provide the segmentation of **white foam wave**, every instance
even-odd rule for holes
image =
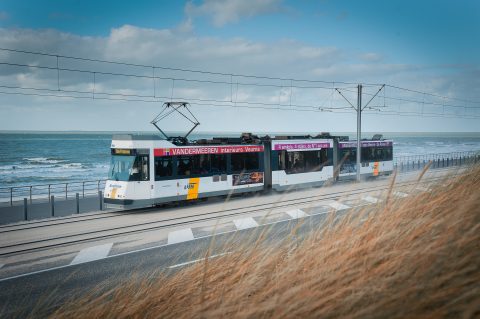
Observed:
[[[35,157],[37,158],[26,158],[22,159],[30,163],[41,164],[56,164],[66,162],[67,160],[51,158],[39,157]]]

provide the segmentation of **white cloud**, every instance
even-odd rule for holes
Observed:
[[[192,18],[190,17],[188,17],[177,26],[177,30],[180,32],[187,33],[193,31],[194,28]]]
[[[379,62],[383,60],[383,56],[380,54],[372,52],[368,52],[370,53],[365,53],[360,55],[360,59],[361,59],[367,62]]]
[[[419,68],[415,65],[401,64],[388,64],[366,63],[344,63],[342,64],[332,64],[325,67],[320,67],[313,70],[316,75],[326,78],[343,78],[362,79],[374,78],[381,79],[382,76],[387,75],[392,76],[390,75],[417,70]]]
[[[257,0],[253,1],[237,0],[204,0],[203,4],[197,5],[191,1],[186,4],[185,11],[188,17],[201,16],[203,15],[208,16],[212,19],[213,24],[218,27],[222,26],[229,23],[234,23],[245,17],[249,18],[255,16],[275,12],[281,10],[281,0]]]

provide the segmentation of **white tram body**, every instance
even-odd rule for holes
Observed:
[[[346,141],[344,137],[333,137],[328,134],[315,137],[307,136],[290,136],[270,138],[253,138],[247,134],[248,138],[221,138],[178,145],[157,136],[131,135],[117,135],[113,137],[111,147],[112,158],[104,193],[104,200],[108,205],[125,208],[147,207],[164,203],[198,199],[215,196],[273,189],[279,191],[321,185],[329,180],[347,179],[356,177],[356,141]],[[360,169],[362,177],[378,176],[392,173],[393,167],[393,142],[389,140],[362,140],[362,165]]]
[[[272,188],[276,190],[281,190],[322,185],[326,181],[333,178],[333,139],[302,139],[300,140],[274,140],[271,142],[272,158]]]
[[[108,178],[105,188],[105,203],[128,207],[141,207],[169,202],[182,201],[228,194],[256,191],[264,189],[263,145],[200,145],[178,146],[169,141],[150,136],[116,136],[112,141],[112,160]]]
[[[361,160],[360,175],[364,178],[391,174],[393,170],[393,140],[361,140]],[[356,178],[356,165],[357,141],[340,141],[338,144],[338,156],[340,163],[339,175],[338,179],[343,180]]]

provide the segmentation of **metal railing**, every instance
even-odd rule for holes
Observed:
[[[74,198],[78,192],[80,198],[85,198],[85,196],[96,195],[104,189],[106,180],[92,180],[90,181],[74,182],[31,185],[24,186],[4,187],[0,188],[0,203],[9,203],[11,207],[17,202],[22,205],[25,197],[31,205],[34,201],[50,201],[52,196],[65,199]]]
[[[12,206],[17,203],[22,205],[26,198],[31,205],[35,201],[50,201],[53,195],[56,199],[65,198],[63,199],[75,198],[77,192],[82,199],[88,196],[98,195],[98,192],[104,189],[106,180],[95,180],[89,181],[63,183],[58,183],[35,185],[8,187],[4,187],[0,188],[0,204],[6,204]],[[442,153],[419,155],[393,157],[394,167],[400,172],[422,169],[431,161],[431,168],[438,168],[462,165],[474,163],[480,163],[480,151],[469,151],[465,152]]]
[[[465,151],[463,152],[439,153],[431,154],[404,156],[394,157],[394,168],[401,172],[422,169],[429,163],[431,162],[431,169],[463,165],[468,164],[480,163],[480,151]]]

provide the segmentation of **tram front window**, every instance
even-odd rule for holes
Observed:
[[[113,155],[111,160],[111,164],[109,172],[109,179],[117,181],[149,181],[148,163],[149,163],[147,155],[139,156],[123,156]]]

